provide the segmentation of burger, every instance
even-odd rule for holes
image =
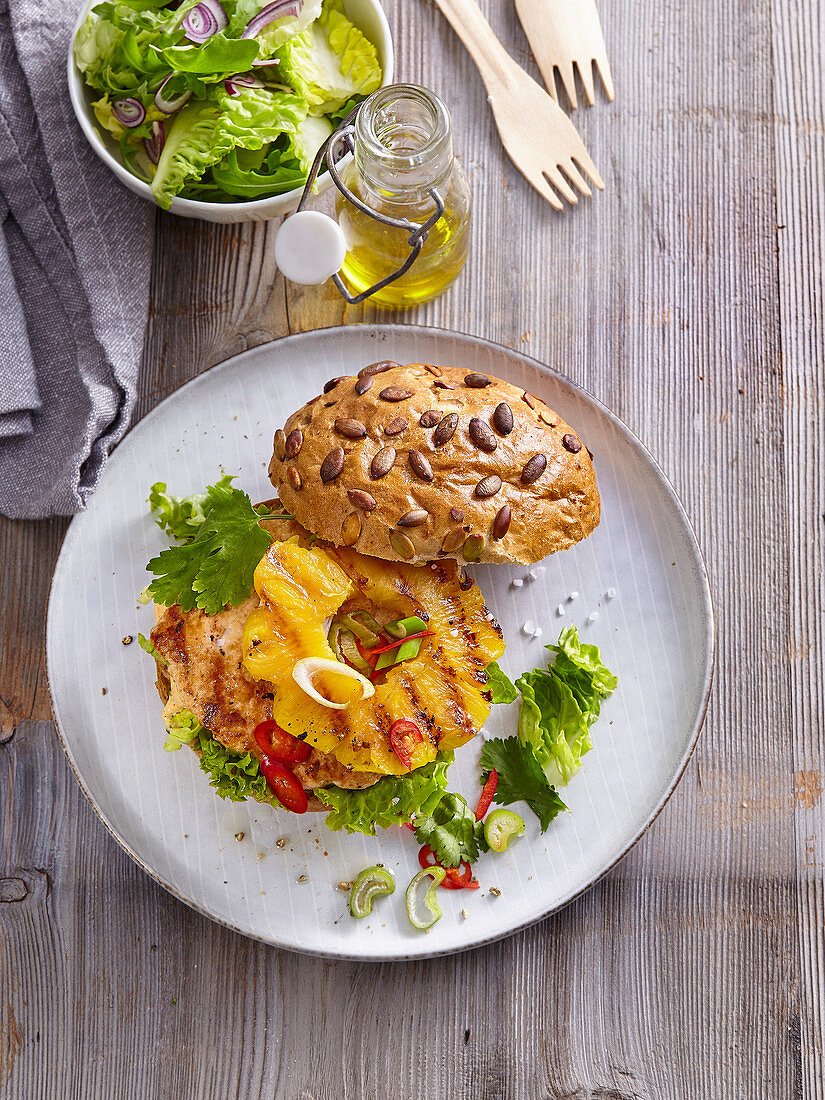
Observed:
[[[201,497],[180,500],[155,487],[156,512],[179,543],[150,562],[157,618],[148,646],[156,660],[169,749],[191,744],[221,796],[252,797],[298,812],[325,810],[331,827],[373,832],[376,826],[404,823],[433,805],[454,751],[478,734],[492,703],[490,672],[504,649],[502,633],[466,567],[478,563],[534,563],[587,537],[598,526],[600,505],[591,456],[575,430],[536,396],[488,375],[453,367],[384,361],[332,380],[275,432],[269,475],[277,495],[257,507],[226,478]]]

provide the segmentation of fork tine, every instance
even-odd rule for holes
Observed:
[[[604,190],[605,185],[598,171],[583,142],[579,142],[579,151],[571,153],[570,158],[590,179],[595,186],[600,190]]]
[[[592,191],[584,178],[580,173],[572,160],[559,165],[559,169],[586,197],[592,197]]]
[[[563,60],[554,62],[553,78],[549,81],[547,85],[554,99],[558,102],[558,97],[555,79],[555,71],[557,70],[563,86],[574,110],[578,106],[574,70],[574,64],[572,60]]]
[[[552,168],[543,170],[542,174],[547,182],[553,186],[571,205],[575,205],[578,201],[578,197],[564,176],[559,170],[557,166],[553,166]]]
[[[594,58],[595,65],[598,71],[608,99],[609,101],[613,101],[615,95],[613,82],[609,62],[605,53],[603,56]]]
[[[584,58],[576,63],[585,92],[585,96],[588,106],[595,106],[595,89],[593,73],[592,62],[589,58]]]
[[[539,194],[543,198],[557,211],[564,211],[564,205],[554,190],[549,184],[545,178],[540,174],[535,175],[532,173],[524,176]]]

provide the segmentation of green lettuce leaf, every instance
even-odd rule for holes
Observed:
[[[119,2],[98,4],[79,27],[73,46],[75,63],[89,86],[112,95],[116,99],[131,95],[138,96],[146,107],[150,106],[157,85],[170,68],[162,58],[162,49],[171,46],[184,34],[174,23],[173,13],[167,10],[148,10],[138,6]]]
[[[191,745],[197,742],[201,730],[205,731],[194,714],[188,711],[182,711],[171,717],[163,749],[168,752],[177,751],[185,744]]]
[[[516,687],[494,660],[487,666],[486,671],[488,679],[487,686],[491,693],[493,704],[507,704],[513,702],[519,696]]]
[[[516,684],[522,696],[518,733],[520,741],[531,748],[551,785],[564,785],[580,770],[582,758],[592,747],[589,728],[599,716],[601,700],[615,690],[618,680],[603,663],[597,647],[580,643],[577,629],[571,625],[563,631],[556,646],[545,647],[555,654],[555,662],[547,670],[537,669],[520,677]]]
[[[324,118],[320,117],[308,116],[303,121],[292,136],[291,149],[301,168],[304,182],[309,173],[317,153],[320,148],[333,132],[333,126]]]
[[[270,537],[258,524],[266,509],[255,510],[246,493],[230,485],[225,477],[217,484],[206,489],[206,502],[200,505],[204,515],[195,535],[187,541],[163,551],[148,563],[147,570],[156,576],[148,587],[152,598],[168,606],[177,602],[185,612],[199,607],[210,615],[217,614],[224,606],[241,604],[251,592],[254,570],[270,544]]]
[[[185,192],[190,197],[212,197],[211,192],[220,192],[233,198],[250,199],[287,192],[303,185],[306,181],[306,172],[292,151],[284,152],[278,143],[272,146],[269,152],[238,149],[231,151],[221,163],[212,167],[210,174],[211,183],[191,185]]]
[[[248,88],[236,95],[220,92],[215,99],[191,103],[177,114],[167,137],[152,184],[153,195],[160,206],[168,209],[174,196],[182,191],[190,180],[199,180],[210,167],[219,163],[236,147],[260,150],[285,134],[294,134],[306,116],[306,103],[297,96],[267,89]]]
[[[163,49],[162,56],[168,67],[174,71],[194,74],[211,82],[216,82],[230,75],[246,72],[258,56],[259,46],[257,40],[228,38],[225,32],[218,32],[201,44],[195,45],[187,43]]]
[[[493,769],[497,772],[498,778],[494,799],[496,803],[506,805],[523,800],[537,816],[543,833],[557,814],[567,808],[555,790],[549,783],[530,747],[523,744],[515,736],[504,739],[492,739],[484,743],[481,755],[482,785]]]
[[[151,640],[139,632],[137,636],[138,643],[141,648],[158,662],[165,666],[167,662],[154,645]]]
[[[148,501],[156,523],[165,532],[178,541],[190,541],[197,533],[206,516],[205,508],[209,507],[210,499],[208,491],[184,497],[176,497],[167,493],[167,483],[157,482],[151,486]],[[235,475],[224,475],[216,484],[217,489],[230,489]]]
[[[321,115],[338,111],[355,95],[365,96],[380,87],[382,76],[375,46],[344,16],[342,0],[327,0],[318,20],[299,34],[289,39],[277,52],[280,59],[279,74],[308,103],[311,115]]]
[[[416,838],[421,845],[428,844],[438,862],[445,867],[457,867],[464,861],[471,863],[478,859],[480,846],[484,846],[482,823],[476,821],[474,813],[461,795],[446,792],[431,811],[417,813],[413,820]]]
[[[260,769],[257,759],[249,752],[242,754],[233,753],[222,745],[206,728],[198,723],[196,748],[200,751],[199,763],[202,770],[209,776],[210,784],[221,798],[239,803],[249,798],[276,806],[281,805],[273,796]]]
[[[604,664],[598,646],[580,643],[577,627],[571,625],[560,633],[557,645],[545,646],[555,657],[553,668],[557,674],[563,678],[576,698],[588,724],[592,725],[600,714],[600,701],[612,693],[617,687],[618,679]]]
[[[582,756],[592,748],[588,725],[572,691],[566,683],[551,669],[547,672],[537,670],[523,675],[516,682],[522,697],[517,735],[523,744],[530,746],[551,785],[565,785],[580,768]]]
[[[317,798],[331,809],[326,818],[326,825],[334,831],[345,830],[349,833],[362,833],[375,836],[376,828],[389,828],[411,820],[415,814],[430,814],[443,798],[447,783],[447,770],[454,758],[452,752],[439,754],[435,761],[416,769],[404,776],[385,776],[372,786],[361,790],[347,790],[336,787],[320,788],[314,792]]]

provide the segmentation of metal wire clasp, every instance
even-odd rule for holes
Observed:
[[[296,212],[303,210],[309,198],[313,186],[324,161],[334,184],[343,196],[362,213],[387,226],[408,231],[411,250],[405,261],[391,274],[357,295],[351,295],[336,272],[331,278],[342,296],[348,304],[358,304],[405,274],[419,256],[430,230],[444,213],[444,203],[437,189],[433,187],[426,189],[436,208],[424,223],[418,223],[403,219],[395,219],[371,209],[346,186],[339,173],[337,165],[344,156],[355,152],[355,119],[363,104],[359,104],[318,150]]]

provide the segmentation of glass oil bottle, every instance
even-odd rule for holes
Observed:
[[[438,297],[459,276],[467,257],[470,237],[471,195],[464,171],[454,157],[450,116],[444,104],[434,93],[414,85],[393,85],[373,93],[360,109],[355,121],[354,159],[340,172],[343,182],[369,208],[388,217],[424,224],[437,209],[429,190],[436,189],[445,209],[430,230],[419,254],[407,272],[371,295],[370,300],[387,307],[410,307]],[[336,196],[336,215],[346,243],[346,255],[339,276],[354,295],[390,276],[406,260],[410,251],[409,231],[382,223],[358,209],[339,192]]]

